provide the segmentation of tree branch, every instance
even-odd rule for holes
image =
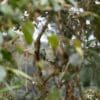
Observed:
[[[34,44],[35,46],[35,52],[34,57],[35,59],[33,60],[38,61],[40,60],[40,47],[41,45],[40,40],[47,27],[49,21],[48,18],[45,24],[39,34]]]

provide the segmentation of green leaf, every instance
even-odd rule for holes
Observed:
[[[13,38],[16,36],[16,32],[14,30],[10,29],[8,31],[8,35]]]
[[[2,56],[3,54],[3,59],[11,62],[13,61],[12,56],[12,54],[8,51],[6,49],[2,48],[1,50]]]
[[[13,64],[11,65],[16,66],[16,62],[13,58],[12,53],[7,50],[4,48],[1,49],[2,59],[3,61],[10,62],[10,64]]]
[[[91,76],[92,78],[93,72],[91,66],[87,66],[83,68],[82,68],[80,72],[80,79],[84,87],[85,86],[89,86],[91,81]]]
[[[25,73],[19,70],[11,68],[8,68],[6,69],[12,72],[18,76],[22,77],[29,80],[32,80],[32,77]]]
[[[21,8],[25,6],[29,1],[30,0],[9,0],[9,2],[13,7],[17,7]]]
[[[3,4],[5,5],[0,5],[0,12],[1,12],[6,15],[13,15],[13,10],[11,6],[7,4]]]
[[[16,45],[16,49],[21,55],[24,51],[24,48],[20,45]]]
[[[49,0],[49,3],[51,7],[52,7],[54,11],[59,11],[60,9],[60,7],[56,0]]]
[[[58,39],[57,35],[51,35],[53,36],[49,36],[48,39],[49,43],[51,46],[51,47],[55,49],[56,48],[57,48],[59,42]]]
[[[25,39],[28,44],[31,44],[33,40],[33,37],[32,39],[34,28],[32,22],[28,21],[24,23],[22,27],[22,31],[24,34]]]
[[[21,87],[21,85],[16,85],[14,86],[10,86],[10,88],[6,87],[2,89],[0,89],[0,93],[2,93],[13,90],[13,89],[17,89]]]
[[[53,88],[53,90],[52,88],[48,95],[48,100],[61,100],[60,97],[59,90],[57,88]]]
[[[6,71],[1,65],[0,67],[0,82],[2,82],[6,76]]]
[[[89,53],[94,57],[95,62],[99,65],[100,65],[100,53],[97,52],[93,50],[89,49]]]

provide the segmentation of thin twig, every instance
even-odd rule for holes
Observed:
[[[45,31],[50,20],[49,19],[48,17],[47,20],[45,24],[42,28],[42,29],[39,34],[34,44],[35,48],[35,51],[33,57],[34,58],[33,61],[33,67],[34,65],[38,68],[38,72],[37,72],[41,81],[41,85],[42,84],[44,83],[44,79],[42,73],[40,66],[37,64],[40,60],[40,47],[41,45],[40,40]]]
[[[34,46],[35,44],[35,53],[34,57],[36,61],[39,61],[40,59],[40,44],[41,46],[40,40],[47,27],[49,21],[48,18],[45,24],[39,34],[36,40]]]

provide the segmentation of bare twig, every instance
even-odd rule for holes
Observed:
[[[42,29],[39,34],[34,44],[35,48],[35,51],[33,57],[34,58],[33,61],[33,67],[34,65],[38,68],[38,72],[37,73],[41,81],[41,85],[42,84],[44,83],[44,79],[42,73],[40,66],[37,64],[40,60],[40,47],[41,45],[40,40],[42,36],[46,29],[49,22],[49,18],[47,18],[47,20],[45,24],[42,28]]]
[[[45,24],[39,34],[36,40],[34,46],[35,44],[35,52],[34,57],[35,59],[33,60],[38,61],[40,60],[40,55],[39,57],[40,51],[40,44],[41,46],[40,40],[47,27],[49,21],[48,18]]]

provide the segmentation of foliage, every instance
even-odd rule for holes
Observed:
[[[25,39],[28,44],[31,44],[32,42],[32,34],[34,31],[33,30],[33,26],[31,22],[25,22],[23,26],[22,27],[22,31],[24,34]]]
[[[25,100],[33,100],[33,98],[36,100],[61,100],[59,99],[67,100],[65,99],[72,100],[85,99],[88,92],[87,88],[97,90],[93,94],[93,99],[100,98],[100,77],[99,79],[100,71],[100,33],[99,29],[100,25],[100,4],[99,0],[1,0],[0,3],[0,99],[7,99],[8,97],[1,95],[6,95],[7,92],[12,99]],[[47,38],[46,42],[42,41],[43,36],[46,40]]]

